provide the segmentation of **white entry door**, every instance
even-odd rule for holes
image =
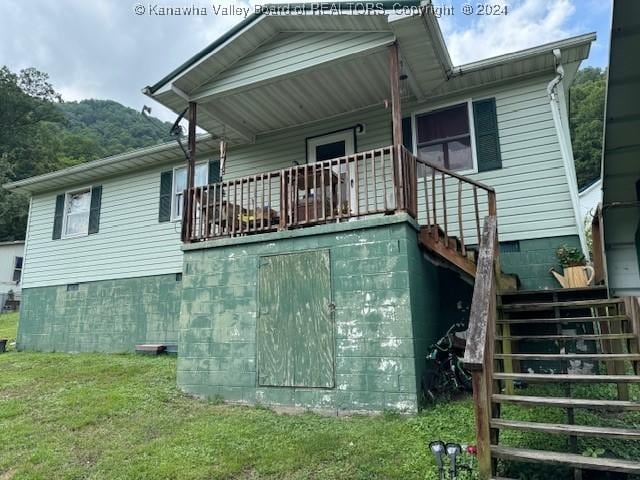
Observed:
[[[307,163],[318,162],[355,154],[355,138],[353,129],[349,129],[313,138],[307,140]],[[355,167],[352,161],[348,166],[344,165],[337,166],[333,168],[334,172],[338,175],[342,182],[341,193],[342,198],[339,200],[341,205],[348,201],[351,215],[355,214],[356,198],[357,193],[355,186]]]

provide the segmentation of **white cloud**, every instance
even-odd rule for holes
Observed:
[[[465,18],[458,8],[454,17],[443,17],[440,22],[453,64],[458,65],[539,45],[578,34],[569,22],[575,11],[575,7],[571,0],[532,0],[510,1],[499,0],[491,3],[499,3],[508,7],[507,15],[491,16],[483,16],[471,15]]]

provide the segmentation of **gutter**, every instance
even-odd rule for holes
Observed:
[[[571,141],[568,126],[563,123],[562,118],[562,105],[566,105],[564,102],[564,91],[562,84],[564,77],[564,69],[561,63],[561,50],[557,48],[552,51],[556,62],[556,71],[557,75],[550,81],[547,87],[547,92],[554,122],[555,127],[558,137],[562,157],[565,169],[565,173],[567,180],[575,219],[581,246],[585,258],[589,259],[589,251],[583,224],[580,213],[579,202],[579,197],[574,160]]]
[[[33,185],[45,181],[65,177],[68,175],[81,173],[93,170],[97,168],[121,163],[138,158],[159,153],[167,152],[178,148],[174,140],[157,145],[146,147],[99,159],[94,160],[44,174],[0,185],[7,190],[13,190]],[[209,133],[197,135],[197,142],[207,141],[213,138]]]

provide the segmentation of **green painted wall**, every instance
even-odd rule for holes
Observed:
[[[550,289],[561,287],[549,271],[552,267],[562,274],[562,269],[558,263],[555,253],[556,249],[563,245],[580,248],[580,241],[577,235],[564,236],[527,240],[520,240],[520,252],[507,252],[501,249],[500,258],[502,269],[505,273],[517,274],[520,278],[522,290]]]
[[[158,343],[177,344],[181,291],[181,283],[174,274],[169,275],[80,283],[77,291],[68,291],[67,285],[48,287],[28,288],[23,290],[17,344],[18,350],[41,351],[88,352],[131,352],[138,343]]]
[[[187,392],[208,397],[221,396],[229,401],[299,407],[338,411],[393,409],[414,412],[418,407],[416,371],[424,362],[424,346],[431,343],[432,322],[438,322],[435,267],[421,263],[414,228],[404,215],[315,227],[303,230],[264,235],[259,239],[248,237],[231,242],[215,242],[186,249],[183,286],[183,303],[181,313],[177,384]],[[335,388],[258,387],[256,371],[256,327],[258,319],[258,266],[261,256],[318,249],[329,250],[333,301],[335,305]]]

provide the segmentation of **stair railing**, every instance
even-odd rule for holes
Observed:
[[[495,216],[491,215],[485,218],[481,237],[475,284],[471,308],[467,341],[464,357],[464,363],[467,369],[471,371],[473,388],[474,408],[476,423],[476,438],[478,453],[479,479],[488,480],[492,475],[491,447],[493,436],[490,425],[492,414],[492,406],[491,397],[494,390],[493,378],[495,338],[497,309],[497,277],[500,271],[498,255],[497,220]]]
[[[481,236],[481,218],[486,215],[497,216],[496,194],[494,189],[487,185],[414,156],[405,150],[404,155],[413,157],[416,165],[416,213],[418,221],[421,225],[428,227],[435,243],[440,242],[440,232],[444,235],[445,247],[448,247],[448,236],[456,236],[460,243],[461,254],[466,255],[467,245],[478,244]]]

